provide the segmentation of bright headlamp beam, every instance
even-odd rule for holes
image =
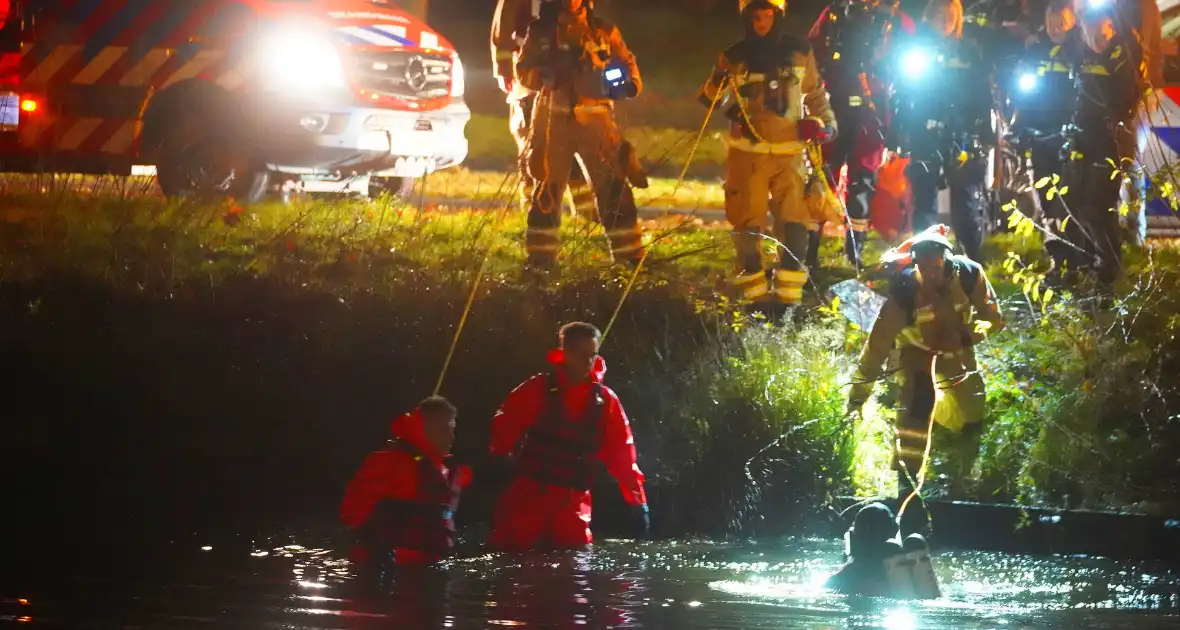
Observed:
[[[259,72],[266,82],[278,86],[310,89],[340,87],[345,86],[345,78],[338,50],[331,40],[314,31],[295,28],[280,28],[260,36],[258,43]]]
[[[927,73],[930,68],[932,61],[931,56],[927,51],[920,49],[914,49],[906,52],[901,56],[900,63],[900,68],[903,74],[912,78],[917,78]]]

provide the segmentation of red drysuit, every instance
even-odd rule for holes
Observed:
[[[340,521],[360,534],[361,543],[354,551],[353,561],[360,563],[368,562],[371,553],[392,550],[396,562],[429,562],[439,559],[454,546],[453,510],[457,507],[460,491],[471,481],[471,472],[465,465],[450,471],[444,463],[444,455],[438,452],[425,437],[422,415],[416,410],[394,420],[390,427],[393,438],[386,449],[369,454],[349,484],[340,509]]]
[[[617,479],[625,500],[632,505],[646,505],[643,476],[636,463],[636,452],[627,417],[615,393],[601,383],[607,367],[599,356],[588,380],[571,386],[562,368],[562,351],[555,350],[548,356],[554,372],[533,376],[510,394],[493,419],[490,451],[493,456],[513,456],[517,474],[497,503],[490,544],[498,548],[526,549],[538,546],[579,547],[590,543],[591,496],[589,491],[598,461]]]

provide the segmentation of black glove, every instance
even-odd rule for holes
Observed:
[[[649,508],[646,504],[631,506],[632,514],[632,537],[636,539],[642,539],[648,536],[650,529],[650,523]]]
[[[632,80],[627,82],[615,85],[608,86],[607,91],[607,96],[612,100],[624,100],[634,98],[638,95],[638,87]]]

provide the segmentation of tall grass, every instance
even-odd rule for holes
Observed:
[[[578,219],[565,221],[561,273],[538,277],[522,273],[524,221],[517,211],[420,209],[393,199],[257,205],[174,203],[135,193],[145,182],[11,178],[0,188],[0,291],[7,305],[2,324],[25,349],[55,348],[44,354],[83,374],[101,374],[115,358],[85,348],[115,339],[148,370],[176,361],[168,329],[205,328],[217,340],[186,355],[210,388],[242,388],[238,380],[219,382],[250,364],[271,397],[315,400],[394,368],[382,399],[350,398],[357,415],[389,414],[429,392],[484,256],[490,260],[444,389],[465,410],[459,450],[477,460],[487,440],[487,419],[510,387],[539,368],[558,324],[574,318],[607,324],[631,275],[630,268],[610,264],[599,226]],[[608,383],[618,391],[631,416],[657,516],[670,531],[752,534],[783,532],[823,516],[820,507],[835,495],[892,493],[889,459],[891,387],[884,384],[860,423],[844,416],[845,387],[864,335],[831,315],[813,311],[825,300],[809,293],[809,314],[796,324],[776,327],[742,316],[724,284],[732,256],[727,232],[669,220],[648,224],[652,254],[607,337]],[[1009,330],[978,348],[988,388],[989,412],[971,498],[1039,504],[1166,511],[1177,507],[1177,423],[1172,419],[1176,390],[1167,377],[1180,371],[1175,333],[1180,323],[1180,293],[1172,251],[1130,256],[1128,280],[1111,302],[1099,303],[1082,291],[1034,301],[999,264],[988,267],[1010,321]],[[286,427],[309,446],[324,437],[305,431],[317,421],[303,415],[243,417],[234,399],[201,401],[206,414],[240,431],[254,423]],[[93,311],[117,330],[71,326],[80,349],[57,345],[45,322],[72,322]],[[151,394],[127,392],[129,406],[142,394],[182,417],[193,403],[179,390],[154,388]],[[354,446],[325,464],[324,476],[347,475],[367,433],[352,428]],[[1025,265],[1037,264],[1035,240],[996,238],[991,253],[1020,252]],[[839,242],[826,243],[820,284],[852,275],[838,263]],[[334,365],[337,374],[286,375],[283,366],[295,361]],[[260,321],[283,322],[264,346],[243,345]],[[248,441],[235,450],[274,448],[274,444]],[[938,468],[929,489],[939,492]]]

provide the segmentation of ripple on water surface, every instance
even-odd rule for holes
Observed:
[[[163,565],[125,580],[94,566],[77,572],[77,577],[29,586],[26,592],[0,592],[0,624],[28,627],[150,628],[217,627],[284,628],[660,628],[679,629],[879,627],[897,629],[922,628],[1126,627],[1178,627],[1180,616],[1180,577],[1173,571],[1147,565],[1081,557],[1035,557],[975,552],[944,552],[934,559],[944,596],[934,601],[906,603],[834,596],[819,586],[840,563],[839,545],[831,541],[795,539],[778,544],[740,545],[695,542],[641,544],[607,541],[586,552],[516,555],[466,553],[435,568],[401,571],[384,587],[354,579],[345,552],[299,540],[244,549],[214,544],[179,551]]]

